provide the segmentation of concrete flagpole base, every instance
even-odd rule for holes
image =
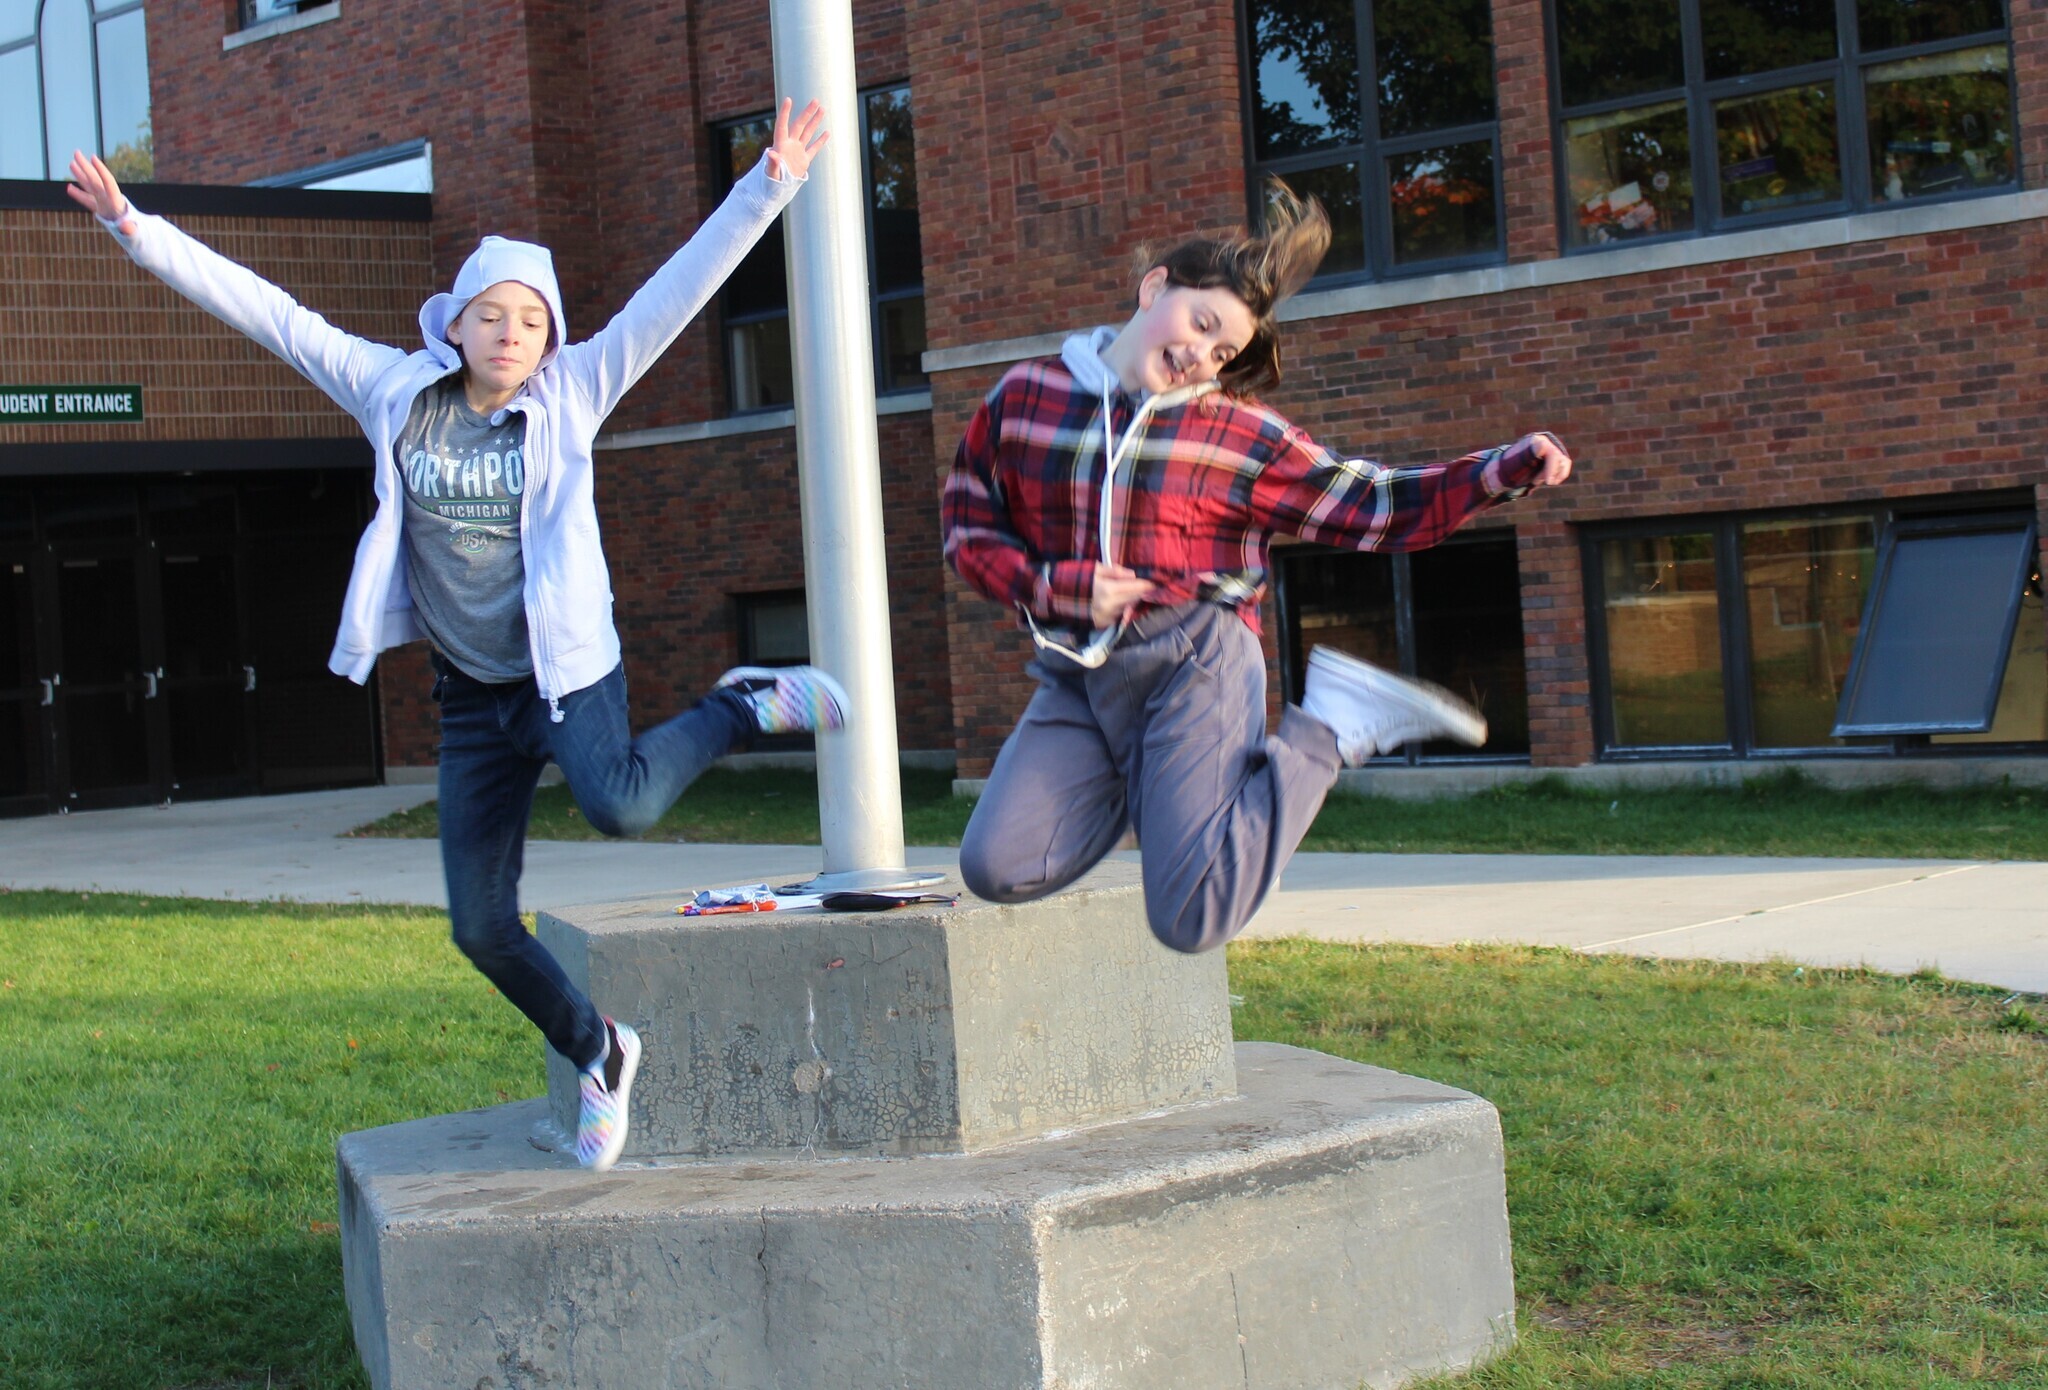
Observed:
[[[1452,1088],[1298,1049],[1231,1042],[1222,955],[1180,957],[1151,941],[1133,869],[1117,864],[1061,895],[1019,908],[972,902],[935,911],[674,918],[671,903],[615,905],[550,914],[541,925],[567,970],[648,1039],[627,1162],[599,1176],[535,1140],[561,1122],[559,1095],[345,1135],[337,1147],[345,1284],[359,1351],[377,1388],[903,1390],[1166,1390],[1390,1387],[1479,1361],[1513,1341],[1513,1296],[1500,1124],[1488,1102]]]

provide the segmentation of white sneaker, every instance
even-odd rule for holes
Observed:
[[[1391,672],[1326,646],[1316,646],[1309,656],[1301,709],[1333,730],[1345,765],[1356,767],[1407,742],[1445,737],[1476,747],[1486,741],[1487,721],[1476,709],[1443,688]]]

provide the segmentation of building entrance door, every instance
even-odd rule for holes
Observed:
[[[23,815],[373,782],[377,774],[374,697],[325,671],[326,616],[339,608],[357,510],[353,487],[327,488],[317,476],[247,475],[227,482],[85,483],[25,489],[0,502],[0,673],[0,815]]]

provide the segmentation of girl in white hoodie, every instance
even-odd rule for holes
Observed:
[[[362,684],[382,649],[429,638],[442,717],[438,814],[454,941],[490,980],[582,1075],[577,1159],[591,1168],[610,1168],[622,1151],[640,1044],[634,1028],[602,1016],[518,919],[517,886],[533,793],[546,762],[558,763],[588,822],[606,834],[634,835],[648,828],[711,761],[759,734],[842,726],[846,695],[830,677],[810,667],[732,670],[696,706],[634,739],[629,732],[626,689],[593,496],[592,442],[608,414],[710,298],[800,187],[826,132],[817,102],[794,119],[785,100],[763,161],[596,336],[570,344],[551,257],[545,247],[488,236],[459,271],[452,293],[433,296],[420,311],[423,348],[410,352],[345,334],[258,276],[129,203],[98,157],[73,156],[71,196],[97,216],[140,266],[296,367],[358,421],[374,448],[377,509],[359,544],[329,667]]]

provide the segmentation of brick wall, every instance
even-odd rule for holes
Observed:
[[[2042,223],[2026,222],[1307,320],[1289,327],[1289,377],[1272,401],[1330,443],[1396,464],[1438,459],[1543,426],[1562,433],[1582,460],[1574,485],[1512,509],[1521,561],[1534,761],[1567,765],[1592,757],[1579,528],[1599,521],[2033,486],[2048,511],[2039,444],[2043,427]],[[443,279],[484,229],[555,240],[579,332],[612,311],[705,210],[715,184],[708,125],[765,108],[769,91],[766,7],[513,0],[420,10],[380,0],[345,0],[341,20],[222,55],[218,10],[152,18],[159,157],[165,178],[238,180],[423,136],[434,141],[438,187],[432,255]],[[856,7],[861,82],[912,79],[917,112],[928,317],[933,348],[963,347],[1119,318],[1128,306],[1136,247],[1239,222],[1246,208],[1235,6],[1216,0],[1181,6],[1036,7],[1005,0],[887,0]],[[701,650],[732,639],[729,617],[714,634],[688,575],[711,595],[797,583],[791,540],[737,500],[787,468],[787,436],[768,434],[615,455],[658,481],[640,498],[603,493],[624,629],[643,705],[693,692],[723,664]],[[944,614],[944,633],[898,619],[899,690],[907,748],[955,740],[962,776],[980,776],[1029,692],[1024,644],[1006,617],[939,572],[934,494],[963,424],[1001,365],[939,373],[930,418],[886,420],[894,577],[912,614]],[[1495,28],[1508,261],[1525,264],[1558,256],[1548,70],[1540,0],[1495,0]],[[726,389],[713,315],[691,328],[613,422],[622,429],[721,416]],[[2048,166],[2048,5],[2022,0],[2011,6],[2025,178]],[[707,520],[760,539],[716,550]],[[451,62],[478,80],[450,85]]]
[[[82,212],[0,208],[0,245],[5,245],[5,288],[0,290],[0,380],[140,383],[146,418],[139,424],[0,424],[0,444],[251,438],[345,437],[359,433],[353,421],[296,371],[135,266],[113,238]],[[389,341],[411,324],[430,282],[427,224],[188,216],[177,219],[186,229],[280,285],[348,331]]]

